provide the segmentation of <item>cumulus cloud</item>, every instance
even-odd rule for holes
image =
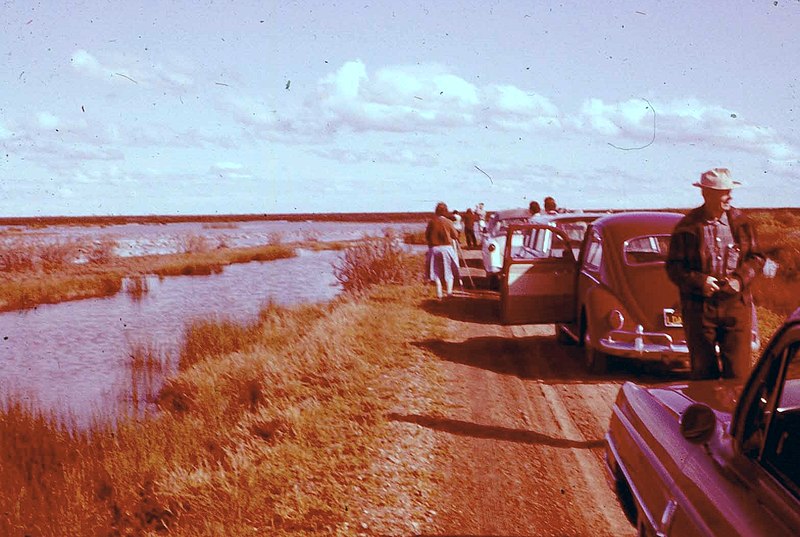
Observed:
[[[153,87],[163,89],[184,89],[193,85],[194,81],[190,75],[181,71],[178,67],[158,62],[150,62],[143,58],[126,56],[113,61],[102,62],[89,52],[80,48],[71,55],[70,63],[76,71],[87,76],[111,82],[130,84],[132,83],[146,87]]]
[[[344,131],[401,133],[406,132],[446,132],[452,128],[491,124],[499,129],[529,130],[558,124],[558,110],[549,100],[535,93],[508,85],[476,86],[438,64],[386,66],[370,73],[362,60],[347,61],[335,71],[320,79],[315,92],[306,98],[300,110],[268,110],[265,106],[246,98],[230,99],[225,105],[234,112],[241,123],[262,128],[262,134],[274,133],[328,135]]]
[[[800,157],[800,149],[782,137],[772,128],[755,124],[748,121],[735,112],[721,106],[705,104],[696,99],[690,99],[651,104],[643,99],[636,99],[615,103],[606,103],[599,99],[593,98],[585,101],[577,115],[569,120],[577,129],[597,133],[608,138],[609,143],[624,140],[645,143],[653,139],[653,134],[658,139],[678,143],[704,144],[717,147],[743,151],[764,156],[772,160],[796,159]]]

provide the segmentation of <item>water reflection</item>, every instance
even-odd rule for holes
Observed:
[[[283,305],[331,300],[340,290],[330,265],[340,253],[332,251],[312,252],[300,250],[297,257],[262,263],[257,262],[227,266],[222,273],[209,276],[182,276],[163,279],[148,277],[149,292],[137,300],[124,293],[111,297],[40,306],[33,310],[0,314],[0,391],[17,393],[25,399],[34,398],[42,407],[62,411],[68,409],[74,412],[79,420],[85,420],[95,411],[116,402],[130,383],[126,354],[137,345],[155,349],[162,355],[174,354],[180,345],[184,326],[193,319],[221,317],[244,320],[255,316],[264,304],[270,301]]]

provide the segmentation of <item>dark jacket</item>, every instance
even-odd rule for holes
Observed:
[[[702,299],[702,289],[707,276],[711,271],[711,261],[703,245],[703,227],[707,216],[703,205],[691,211],[679,221],[672,233],[666,267],[669,278],[678,286],[682,299]],[[738,267],[732,273],[741,281],[743,296],[750,297],[749,287],[754,278],[762,272],[765,258],[760,249],[757,241],[755,229],[747,216],[737,209],[732,208],[726,213],[734,240],[740,251]]]
[[[429,247],[445,245],[451,245],[453,240],[458,240],[458,234],[453,225],[452,221],[445,217],[441,216],[436,216],[428,222],[426,229],[426,241]]]

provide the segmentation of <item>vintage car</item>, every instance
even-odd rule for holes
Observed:
[[[641,211],[604,215],[591,222],[579,249],[562,230],[552,230],[558,246],[545,253],[535,247],[523,248],[507,246],[501,289],[501,319],[508,324],[539,323],[557,323],[557,335],[562,342],[573,341],[583,346],[586,364],[591,372],[604,372],[610,355],[660,363],[670,369],[688,369],[689,357],[682,322],[678,289],[667,277],[665,263],[671,232],[682,215],[678,213]],[[522,246],[532,246],[538,238],[537,225],[532,224],[525,226],[513,226],[507,231],[522,234]],[[757,326],[753,324],[753,348],[758,346]]]
[[[493,212],[488,219],[484,230],[481,234],[482,262],[490,288],[497,288],[498,277],[503,267],[503,257],[507,236],[506,232],[510,224],[526,223],[532,217],[528,209],[511,209]],[[520,244],[521,237],[516,233],[512,238],[512,243],[517,246]]]
[[[647,387],[628,382],[621,387],[614,405],[607,434],[605,458],[609,479],[640,535],[707,536],[770,536],[797,535],[800,531],[800,309],[789,317],[773,337],[746,380],[711,380]]]

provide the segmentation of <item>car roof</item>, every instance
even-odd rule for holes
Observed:
[[[525,208],[517,208],[515,209],[508,209],[504,210],[496,211],[492,213],[491,218],[497,220],[501,220],[517,218],[526,218],[531,216],[529,209]]]
[[[569,213],[546,214],[538,214],[532,218],[532,222],[546,224],[551,223],[575,221],[579,222],[596,220],[597,219],[608,215],[610,213],[600,212],[567,212]]]
[[[633,212],[616,213],[603,216],[593,222],[594,230],[599,231],[602,235],[612,237],[622,241],[632,237],[647,235],[671,234],[677,223],[684,215],[680,213],[651,211],[637,211]]]

